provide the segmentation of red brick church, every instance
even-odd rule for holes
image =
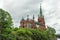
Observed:
[[[29,19],[29,15],[27,15],[27,19],[26,20],[22,17],[21,21],[20,22],[20,27],[23,28],[35,28],[33,29],[37,28],[46,29],[44,18],[43,14],[42,13],[42,9],[40,5],[40,12],[38,16],[38,17],[37,21],[38,19],[37,23],[34,19],[34,15],[33,14],[33,19]]]

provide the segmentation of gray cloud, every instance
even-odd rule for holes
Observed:
[[[12,20],[17,20],[21,19],[21,15],[22,16],[26,17],[23,15],[27,15],[28,13],[28,15],[32,14],[33,11],[33,14],[37,15],[35,14],[37,13],[39,9],[37,9],[37,6],[39,2],[40,4],[40,0],[35,1],[37,0],[35,0],[33,3],[33,0],[31,2],[31,0],[26,3],[27,4],[22,5],[22,8],[21,5],[18,4],[21,2],[17,1],[17,3],[15,3],[16,1],[14,3],[12,2],[4,6],[6,10],[7,8],[8,12],[9,10],[11,14],[12,12],[12,16],[14,19]],[[17,22],[19,22],[18,20]],[[35,4],[36,4],[36,5],[35,6]],[[15,8],[15,9],[14,10],[14,8]]]
[[[42,6],[43,12],[45,19],[46,25],[53,26],[53,29],[54,27],[57,31],[57,29],[60,30],[60,26],[59,28],[60,24],[56,21],[60,20],[60,0],[42,0],[44,1],[40,0],[3,0],[4,4],[3,5],[3,9],[7,10],[11,15],[13,19],[14,24],[15,26],[19,26],[21,24],[19,24],[22,17],[23,15],[25,19],[27,15],[31,15],[30,16],[31,19],[33,15],[34,14],[36,18],[35,19],[36,21],[37,17],[38,13],[39,15],[40,2],[42,2]],[[0,4],[1,4],[1,3],[0,2]],[[58,26],[58,27],[57,28],[57,26]]]

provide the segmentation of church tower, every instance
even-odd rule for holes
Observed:
[[[22,20],[20,22],[20,27],[23,28],[24,28],[24,21],[25,21],[23,17],[22,16]]]
[[[44,18],[43,14],[42,13],[42,8],[40,4],[40,14],[38,16],[38,23],[41,25],[39,27],[43,28],[41,29],[46,29]]]

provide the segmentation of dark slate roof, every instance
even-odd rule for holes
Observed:
[[[45,25],[40,23],[39,23],[35,21],[35,24],[40,25]]]

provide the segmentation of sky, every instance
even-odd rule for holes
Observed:
[[[56,29],[56,33],[59,34],[60,34],[60,0],[0,0],[0,8],[1,8],[7,11],[11,14],[13,21],[14,26],[17,27],[20,25],[20,21],[22,17],[23,16],[26,20],[26,18],[28,14],[30,19],[31,18],[32,19],[33,14],[35,17],[36,22],[37,20],[37,19],[40,9],[39,11],[40,7],[40,2],[41,4],[43,13],[45,20],[46,26],[51,26],[51,27]]]

